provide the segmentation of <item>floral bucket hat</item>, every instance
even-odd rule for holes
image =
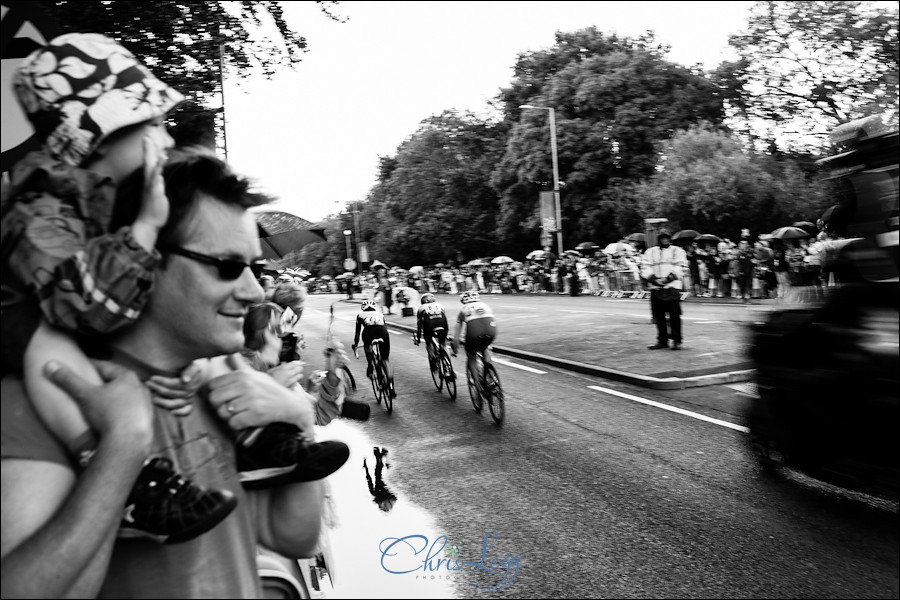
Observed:
[[[100,34],[71,33],[54,38],[44,47],[30,54],[20,65],[13,77],[13,87],[20,103],[43,143],[45,149],[51,156],[74,166],[80,165],[108,135],[122,128],[165,115],[184,99],[183,95],[156,78],[127,50],[115,41]]]

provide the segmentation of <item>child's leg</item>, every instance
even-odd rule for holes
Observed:
[[[57,360],[66,365],[90,383],[100,385],[103,381],[87,357],[69,335],[42,322],[27,346],[24,362],[24,381],[29,398],[39,415],[50,430],[65,443],[70,452],[82,462],[96,446],[97,440],[84,419],[76,402],[58,387],[45,378],[42,372],[44,365],[51,360]]]

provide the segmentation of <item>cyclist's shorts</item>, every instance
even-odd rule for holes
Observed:
[[[430,340],[436,331],[440,345],[445,344],[448,333],[448,327],[446,318],[434,320],[425,319],[422,324],[422,340]]]
[[[371,343],[373,339],[381,338],[383,342],[381,346],[381,354],[383,359],[388,359],[390,355],[390,339],[386,325],[371,325],[364,328],[361,334],[362,341],[365,347],[368,347]]]
[[[486,317],[471,320],[466,324],[465,343],[465,347],[467,354],[472,354],[483,350],[492,343],[496,336],[497,330],[493,317]]]

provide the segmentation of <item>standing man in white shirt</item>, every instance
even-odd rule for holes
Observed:
[[[652,350],[667,348],[669,340],[673,342],[671,349],[680,351],[682,344],[681,309],[681,292],[683,288],[684,273],[688,263],[685,251],[681,247],[671,245],[671,234],[665,230],[661,230],[657,237],[659,245],[649,248],[643,255],[641,275],[649,284],[651,295],[651,310],[657,329],[657,342],[647,347]]]

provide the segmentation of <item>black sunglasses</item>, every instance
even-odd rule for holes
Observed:
[[[257,280],[261,274],[264,267],[264,261],[256,261],[249,263],[234,259],[224,259],[215,257],[174,246],[166,246],[159,248],[160,252],[182,256],[205,264],[211,265],[215,267],[218,275],[222,280],[231,281],[238,279],[242,274],[245,268],[249,268]]]

